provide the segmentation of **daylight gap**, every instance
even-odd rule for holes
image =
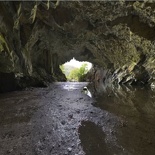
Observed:
[[[72,82],[77,82],[75,81],[80,82],[89,81],[89,79],[88,74],[90,70],[92,67],[92,63],[85,61],[79,61],[74,58],[72,59],[68,62],[64,63],[65,64],[60,65],[60,68],[65,75],[67,79],[67,81]]]

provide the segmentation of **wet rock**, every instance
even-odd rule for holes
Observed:
[[[19,81],[18,85],[20,88],[32,86],[43,87],[47,86],[49,82],[58,81],[65,81],[66,79],[59,66],[70,59],[74,56],[81,60],[88,60],[94,64],[94,68],[91,70],[92,74],[88,77],[92,81],[97,81],[98,84],[110,84],[113,79],[116,83],[125,84],[134,84],[134,81],[146,84],[150,75],[154,76],[155,67],[154,52],[155,47],[154,42],[155,38],[154,34],[155,28],[154,9],[147,6],[149,2],[136,2],[128,3],[120,1],[118,2],[91,2],[87,4],[85,3],[67,3],[67,2],[56,4],[56,5],[52,2],[46,4],[43,2],[26,3],[14,2],[1,2],[0,25],[1,32],[0,35],[0,72],[7,73],[14,73]],[[5,86],[6,90],[11,91],[14,87],[12,82],[10,82],[11,87]],[[141,66],[134,70],[136,71],[133,71],[134,66]],[[2,84],[4,80],[0,78]],[[95,10],[101,10],[97,13]],[[141,68],[145,68],[146,72]],[[148,5],[155,5],[152,3]]]
[[[4,118],[14,120],[14,118],[10,112],[16,113],[18,108],[22,111],[23,107],[28,110],[23,113],[29,115],[29,111],[35,107],[34,101],[38,105],[38,109],[30,120],[23,123],[15,123],[10,121],[9,124],[1,125],[0,137],[4,147],[0,150],[0,154],[5,155],[8,150],[15,149],[9,154],[17,154],[28,151],[29,154],[49,154],[49,150],[52,155],[61,154],[71,154],[75,155],[76,153],[80,155],[87,154],[99,155],[108,154],[129,154],[120,149],[123,147],[131,152],[135,151],[135,154],[143,154],[144,149],[145,150],[144,154],[148,154],[148,151],[151,155],[155,152],[154,143],[154,121],[154,111],[151,104],[154,103],[154,94],[150,91],[143,93],[145,89],[140,89],[141,93],[134,91],[130,92],[128,91],[122,96],[120,89],[119,92],[114,91],[113,100],[109,100],[105,95],[101,96],[101,102],[103,106],[102,108],[98,99],[97,104],[99,105],[97,108],[90,105],[87,101],[78,104],[77,107],[73,104],[66,104],[63,111],[56,105],[61,103],[56,101],[55,104],[46,104],[51,98],[51,96],[46,96],[46,99],[41,99],[36,96],[38,89],[35,89],[35,91],[31,93],[23,91],[23,93],[19,92],[15,92],[16,96],[13,99],[12,93],[6,94],[6,101],[4,100],[4,96],[0,99],[1,103],[1,108],[3,117],[0,117],[3,121]],[[24,104],[18,104],[9,109],[8,108],[10,104],[12,105],[12,100],[18,101],[24,97],[25,93],[29,100],[24,100]],[[73,99],[80,98],[81,93],[74,92]],[[68,122],[69,114],[73,114],[74,120]],[[57,88],[58,92],[63,92],[64,100],[64,104],[66,92]],[[3,103],[6,108],[6,112],[9,110],[8,115],[3,115],[4,110]],[[127,122],[127,126],[122,128],[121,127],[121,122]],[[35,152],[31,151],[32,146],[35,142],[39,142],[34,146]],[[41,115],[48,113],[45,122],[45,118],[40,118]],[[61,121],[66,121],[65,126],[61,125]],[[32,122],[31,126],[26,125],[28,122]],[[41,89],[41,94],[43,94],[44,89]],[[75,112],[80,111],[80,116]],[[95,114],[90,115],[91,110]],[[2,135],[7,139],[2,139]],[[16,143],[17,147],[13,148]],[[142,147],[138,147],[140,143]],[[68,150],[68,148],[72,148],[72,150]],[[88,103],[90,106],[86,107]],[[118,147],[114,145],[117,143]],[[147,101],[151,99],[151,102]],[[148,118],[145,116],[151,116]],[[136,128],[137,125],[140,128]],[[41,127],[43,124],[44,128]]]
[[[61,124],[64,125],[66,124],[66,121],[62,120],[64,121],[61,121]]]
[[[73,147],[76,145],[74,144],[70,145]]]
[[[67,149],[70,153],[72,150],[72,148],[70,147]]]
[[[68,116],[71,120],[73,118],[73,114],[69,114]]]
[[[77,112],[75,113],[78,113],[79,115],[80,111],[79,109],[75,111]]]
[[[127,127],[127,122],[125,121],[121,121],[121,127]]]
[[[7,154],[9,154],[14,150],[12,149],[11,149],[7,151]]]

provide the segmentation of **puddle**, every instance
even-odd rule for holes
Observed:
[[[102,155],[106,154],[107,155],[111,155],[108,151],[108,149],[105,142],[105,135],[101,128],[94,123],[89,121],[82,121],[81,125],[78,131],[79,132],[79,136],[81,141],[81,144],[85,153],[87,154],[85,155]]]

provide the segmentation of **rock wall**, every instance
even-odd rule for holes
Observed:
[[[55,2],[49,1],[37,1],[33,2],[0,2],[0,73],[14,73],[15,79],[17,79],[17,87],[25,87],[31,85],[35,86],[40,85],[44,85],[45,81],[66,80],[58,66],[74,57],[79,60],[83,61],[83,60],[92,62],[96,66],[104,72],[108,71],[107,78],[103,76],[101,81],[110,78],[113,83],[145,84],[154,82],[155,66],[154,54],[155,50],[155,3],[146,1],[142,2],[127,2],[123,1],[107,2],[88,2],[77,1],[71,2],[59,1]]]

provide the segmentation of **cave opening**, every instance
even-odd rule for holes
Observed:
[[[59,66],[61,70],[65,76],[68,82],[82,82],[89,81],[89,74],[88,74],[90,71],[93,65],[91,65],[93,64],[87,61],[79,61],[74,58],[74,57],[69,61],[68,61],[63,64]]]

